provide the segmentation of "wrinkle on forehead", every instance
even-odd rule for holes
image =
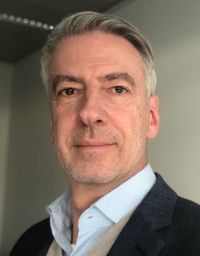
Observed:
[[[70,82],[77,82],[77,80],[87,79],[89,75],[95,78],[99,77],[101,80],[110,81],[118,79],[124,80],[132,85],[138,84],[138,80],[145,79],[145,72],[143,60],[140,54],[130,42],[119,36],[97,31],[86,33],[85,34],[64,39],[57,48],[53,54],[50,69],[50,75],[52,79],[57,80],[53,82],[51,86],[58,83],[58,79],[61,82],[60,78],[53,79],[57,76],[65,78],[65,82],[70,77],[76,77],[76,81]]]

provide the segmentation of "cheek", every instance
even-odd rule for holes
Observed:
[[[75,119],[76,119],[74,115],[72,112],[66,111],[54,111],[54,112],[52,115],[52,132],[54,135],[55,141],[58,143],[62,143],[69,137],[72,132],[73,134]]]
[[[124,139],[125,139],[127,144],[129,145],[136,144],[140,141],[146,139],[146,133],[148,128],[146,112],[145,113],[146,110],[137,105],[135,105],[135,106],[129,109],[127,109],[119,116],[121,117],[118,121],[118,125],[120,122],[120,128],[123,134]]]
[[[134,136],[136,135],[137,131],[138,121],[135,119],[139,119],[137,118],[136,117],[136,112],[134,108],[129,108],[127,107],[126,109],[122,109],[122,108],[113,115],[114,116],[114,120],[111,121],[116,129],[117,130],[121,133],[123,140],[122,144],[131,144]]]

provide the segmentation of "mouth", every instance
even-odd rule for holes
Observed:
[[[102,150],[109,149],[109,148],[114,146],[115,144],[116,146],[116,143],[112,143],[98,142],[91,141],[89,142],[83,141],[85,142],[78,143],[74,145],[74,147],[80,150]]]

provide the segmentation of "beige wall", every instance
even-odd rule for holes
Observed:
[[[200,186],[199,188],[200,175],[200,83],[200,1],[196,0],[137,0],[133,1],[126,1],[122,4],[113,8],[110,12],[129,19],[132,23],[136,24],[139,28],[150,40],[154,49],[156,66],[158,77],[158,93],[160,97],[161,129],[158,138],[149,144],[150,161],[155,169],[159,171],[179,194],[196,201],[200,203]]]
[[[128,0],[109,11],[129,19],[142,30],[152,43],[155,53],[158,76],[158,92],[161,100],[161,130],[157,140],[150,143],[149,150],[151,162],[154,168],[159,171],[179,194],[200,202],[199,184],[200,176],[199,150],[200,146],[199,132],[200,128],[200,80],[199,76],[200,58],[200,28],[199,24],[200,0],[137,0],[133,1]],[[0,65],[0,87],[6,79],[8,86],[5,93],[5,112],[0,112],[0,118],[6,121],[0,131],[0,135],[4,142],[0,146],[2,152],[0,165],[0,190],[0,211],[3,207],[3,220],[0,212],[0,233],[3,227],[3,247],[0,251],[0,256],[7,256],[10,249],[17,237],[30,225],[46,216],[44,208],[48,203],[64,190],[64,181],[57,163],[56,157],[49,142],[48,124],[49,120],[49,113],[45,93],[39,76],[39,51],[22,60],[15,65],[12,94],[9,93],[12,76],[12,66]],[[10,114],[10,97],[12,97],[12,105]],[[9,72],[5,75],[5,69]]]

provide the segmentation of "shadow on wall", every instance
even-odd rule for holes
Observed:
[[[45,210],[45,206],[57,197],[59,193],[63,192],[65,188],[64,176],[61,174],[53,148],[50,144],[49,135],[49,116],[48,101],[45,94],[45,90],[41,82],[39,68],[39,58],[40,54],[38,52],[33,54],[16,64],[15,69],[14,81],[12,95],[11,119],[10,128],[10,133],[8,151],[7,174],[6,181],[5,202],[3,218],[3,251],[1,255],[8,255],[11,248],[20,234],[32,224],[38,221],[46,216]]]

